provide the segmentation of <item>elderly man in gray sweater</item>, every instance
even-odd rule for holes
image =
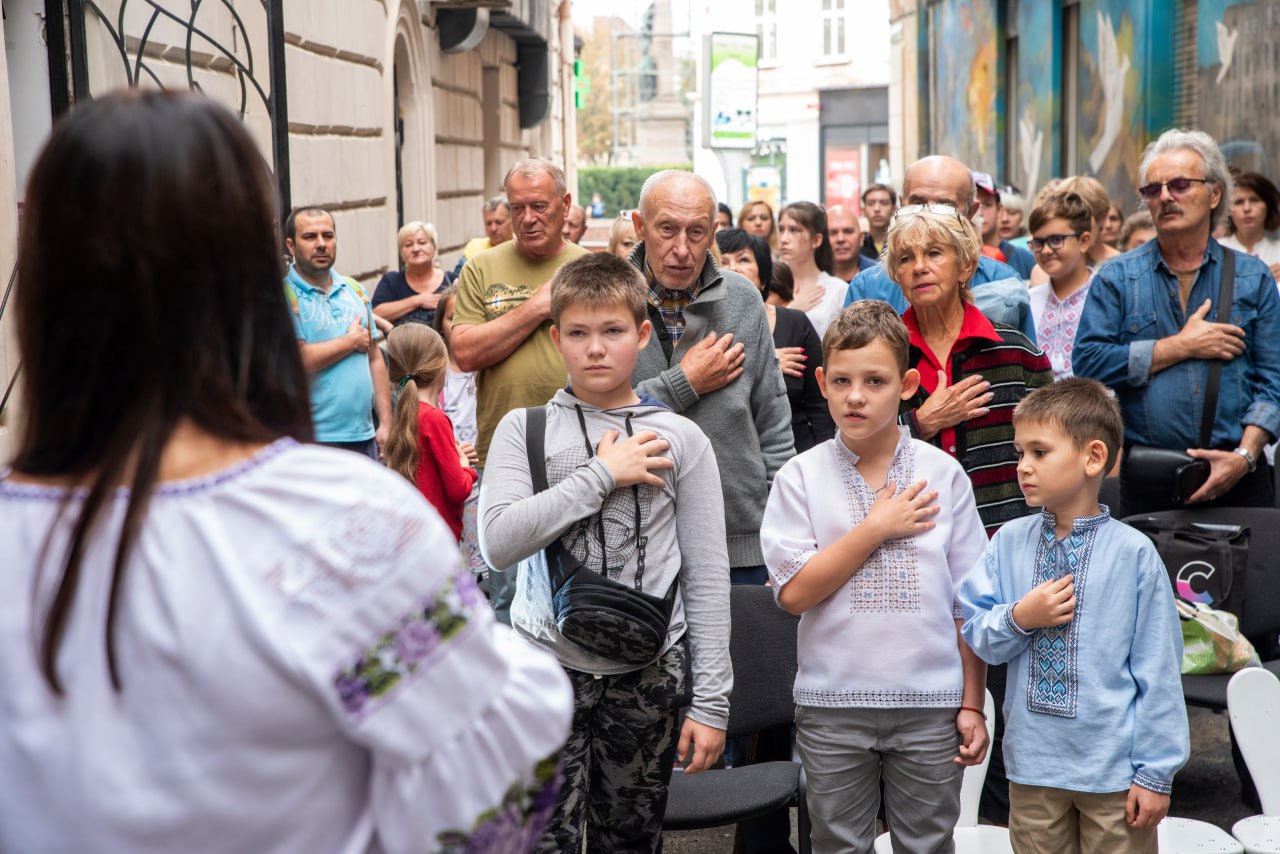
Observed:
[[[790,410],[768,320],[758,291],[744,276],[719,268],[709,250],[713,238],[716,208],[713,192],[705,180],[689,172],[670,170],[653,174],[643,185],[638,208],[631,216],[640,242],[628,259],[643,272],[649,289],[649,313],[654,332],[638,359],[632,379],[638,392],[655,398],[699,425],[711,441],[720,468],[731,578],[734,583],[764,583],[767,578],[759,538],[760,524],[773,475],[794,453]]]

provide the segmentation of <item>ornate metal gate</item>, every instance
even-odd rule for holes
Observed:
[[[75,101],[120,85],[172,88],[182,86],[214,96],[258,132],[260,145],[270,150],[284,211],[290,208],[288,126],[284,60],[284,33],[282,0],[46,0],[52,98],[55,116],[66,110]]]

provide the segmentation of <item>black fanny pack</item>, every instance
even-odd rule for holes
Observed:
[[[1132,445],[1126,449],[1122,460],[1120,477],[1126,492],[1143,496],[1143,503],[1152,508],[1170,509],[1182,506],[1210,477],[1209,461],[1192,457],[1181,450],[1139,445]],[[1223,361],[1215,359],[1209,361],[1205,400],[1202,415],[1199,448],[1209,449],[1216,412]],[[1222,277],[1220,284],[1217,323],[1228,323],[1234,292],[1235,264],[1233,251],[1224,247]]]
[[[601,550],[601,573],[588,568],[557,540],[545,548],[545,555],[552,593],[552,603],[557,629],[562,636],[594,654],[625,665],[643,666],[657,659],[666,641],[673,607],[676,585],[674,581],[663,598],[642,592],[647,537],[642,534],[638,486],[632,485],[638,566],[633,589],[608,577],[608,552],[602,514],[596,515],[596,528]],[[548,489],[545,453],[546,407],[526,408],[526,445],[534,493]],[[589,457],[595,455],[587,434],[582,408],[576,407]],[[627,435],[633,435],[629,416],[625,424]]]

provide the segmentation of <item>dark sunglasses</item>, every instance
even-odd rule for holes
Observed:
[[[1161,195],[1163,188],[1167,186],[1172,195],[1181,196],[1189,191],[1193,183],[1210,183],[1207,179],[1179,177],[1166,182],[1154,182],[1139,188],[1140,195],[1145,199],[1155,199]]]
[[[1083,233],[1077,233],[1059,234],[1049,235],[1042,239],[1038,238],[1031,238],[1028,242],[1029,247],[1033,252],[1037,252],[1043,248],[1047,247],[1055,251],[1062,248],[1068,238],[1074,238],[1078,239]]]

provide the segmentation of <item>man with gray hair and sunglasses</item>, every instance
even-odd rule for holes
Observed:
[[[1113,388],[1121,405],[1125,426],[1119,516],[1164,509],[1183,504],[1199,506],[1273,506],[1274,493],[1271,469],[1262,448],[1280,433],[1280,298],[1268,267],[1261,260],[1224,247],[1211,237],[1213,228],[1226,220],[1232,195],[1232,180],[1221,151],[1213,138],[1200,131],[1176,129],[1165,132],[1146,149],[1139,166],[1139,191],[1152,216],[1158,238],[1100,267],[1081,315],[1073,357],[1075,374],[1096,379]],[[1143,462],[1155,459],[1150,449],[1184,452],[1201,472],[1194,478],[1169,476]]]
[[[894,216],[909,216],[927,207],[936,212],[940,210],[972,219],[979,207],[973,175],[965,164],[951,157],[934,154],[912,163],[905,173],[899,207]],[[1037,340],[1031,313],[1028,292],[1018,272],[1008,265],[983,254],[969,285],[973,292],[975,305],[991,320],[1005,323],[1018,329],[1033,343]],[[846,297],[845,306],[858,299],[879,299],[891,303],[901,314],[907,310],[908,304],[898,285],[891,280],[882,263],[853,277]]]

